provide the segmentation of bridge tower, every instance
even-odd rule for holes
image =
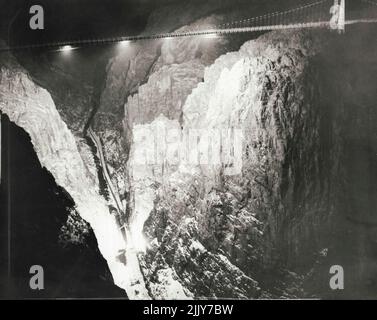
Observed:
[[[338,24],[338,32],[340,33],[344,33],[345,31],[345,0],[340,0],[340,4]]]
[[[337,30],[340,34],[345,32],[345,0],[334,0],[334,5],[331,7],[330,12],[332,15],[332,17],[330,21],[330,25],[331,29]]]

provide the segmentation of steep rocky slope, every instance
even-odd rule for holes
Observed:
[[[83,156],[85,144],[74,136],[62,120],[49,93],[45,90],[34,84],[26,72],[9,53],[3,53],[1,57],[0,100],[0,111],[8,115],[9,119],[22,128],[28,133],[42,167],[46,168],[53,176],[58,186],[64,188],[72,198],[75,204],[75,208],[82,218],[89,222],[98,241],[99,250],[107,261],[115,282],[120,287],[126,289],[130,298],[142,297],[147,298],[149,294],[144,294],[142,290],[130,289],[133,285],[130,267],[122,262],[121,257],[124,253],[126,245],[114,217],[110,213],[105,199],[99,195],[98,186],[94,164],[93,155],[87,150],[87,157]]]

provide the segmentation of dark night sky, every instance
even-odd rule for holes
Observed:
[[[86,38],[105,37],[126,34],[133,34],[138,33],[143,30],[149,14],[154,10],[156,6],[170,3],[173,0],[62,0],[0,0],[0,37],[4,39],[8,37],[9,25],[12,43],[41,42],[56,40],[68,40],[80,38]],[[36,4],[42,5],[45,12],[45,30],[36,32],[30,31],[28,25],[30,17],[29,10],[31,6]]]

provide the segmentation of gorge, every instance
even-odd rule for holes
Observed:
[[[69,66],[69,59],[55,58],[50,53],[0,52],[0,112],[29,136],[39,162],[69,201],[65,219],[66,242],[73,242],[71,234],[93,234],[89,246],[98,250],[107,263],[98,273],[112,272],[106,281],[113,281],[116,286],[111,294],[136,299],[194,299],[217,298],[255,299],[288,298],[376,298],[377,232],[377,108],[377,57],[376,28],[372,26],[351,26],[343,36],[328,30],[296,30],[215,37],[168,39],[123,44],[112,50],[99,50],[88,64]],[[229,9],[225,0],[214,7],[204,3],[200,6],[170,4],[153,11],[143,32],[188,29],[222,22],[224,11]],[[331,265],[344,266],[346,280],[344,291],[332,291],[329,285]],[[231,7],[230,15],[241,16],[244,7]],[[84,68],[90,68],[95,65],[89,76],[82,75]],[[89,245],[84,237],[79,246]],[[189,139],[191,132],[201,132]]]

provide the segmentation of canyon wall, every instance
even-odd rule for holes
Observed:
[[[232,297],[237,298],[335,296],[328,290],[328,275],[331,264],[342,264],[352,274],[348,289],[339,296],[355,296],[354,288],[366,292],[373,274],[373,239],[376,186],[366,172],[374,167],[372,158],[375,136],[370,136],[376,114],[373,110],[375,96],[372,92],[373,73],[369,68],[374,48],[367,52],[369,60],[350,67],[354,51],[361,44],[357,43],[346,51],[344,39],[327,32],[298,32],[269,33],[244,44],[239,51],[223,55],[204,71],[203,79],[188,96],[182,92],[180,99],[166,93],[162,102],[156,86],[163,86],[165,77],[151,77],[127,103],[125,109],[139,110],[146,118],[146,124],[132,127],[137,138],[132,142],[129,163],[129,183],[131,191],[131,224],[140,217],[143,221],[148,217],[144,226],[147,250],[140,258],[151,291],[163,298],[157,288],[177,280],[189,295],[196,297]],[[208,163],[209,150],[215,136],[204,136],[209,132],[221,132],[219,142],[226,140],[226,134],[242,131],[242,147],[233,144],[238,160],[223,156],[220,164]],[[187,152],[199,161],[191,161],[167,157],[170,151]],[[187,150],[185,138],[194,130],[200,130],[196,143]],[[361,149],[356,160],[349,159],[352,148]],[[136,99],[142,101],[143,109],[137,109]],[[170,105],[173,116],[162,109]],[[185,101],[180,116],[178,111],[181,101]],[[360,164],[358,170],[351,163],[356,161]],[[353,74],[353,68],[364,70]],[[349,243],[346,250],[342,243]],[[354,182],[361,188],[357,191]]]

